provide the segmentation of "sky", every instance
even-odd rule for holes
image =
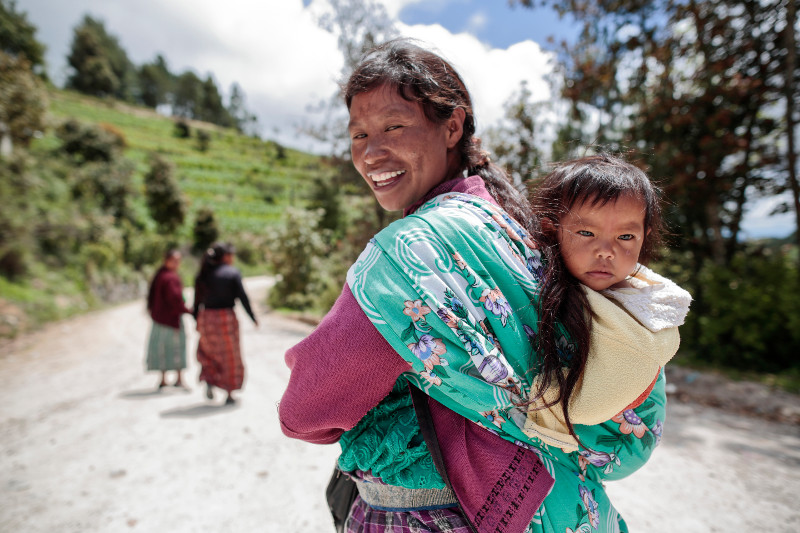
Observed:
[[[343,63],[334,36],[319,27],[316,19],[331,8],[326,0],[74,0],[17,0],[17,7],[37,29],[36,38],[47,46],[46,59],[49,75],[60,86],[69,74],[66,60],[75,28],[86,14],[102,21],[136,65],[154,60],[161,53],[174,74],[191,69],[202,78],[211,73],[225,96],[233,83],[239,83],[247,98],[246,107],[256,115],[264,137],[297,149],[320,152],[319,144],[296,133],[298,125],[323,118],[308,109],[335,94]],[[384,6],[402,35],[418,39],[448,59],[462,75],[473,98],[479,136],[483,128],[497,123],[503,117],[505,103],[525,80],[533,94],[531,101],[544,101],[552,98],[548,82],[552,73],[554,54],[547,38],[576,39],[579,29],[570,18],[561,19],[550,9],[511,8],[506,0],[376,0]],[[785,236],[794,229],[790,216],[765,218],[769,208],[761,202],[743,225],[749,237]]]

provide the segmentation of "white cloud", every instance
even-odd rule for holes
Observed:
[[[306,8],[301,0],[264,1],[260,0],[171,0],[167,2],[160,0],[71,0],[65,3],[46,0],[21,0],[18,6],[39,29],[37,37],[48,45],[51,76],[63,83],[72,31],[86,13],[103,20],[107,31],[117,37],[136,65],[152,60],[159,52],[165,56],[171,71],[178,73],[192,67],[201,78],[212,72],[222,92],[226,93],[233,82],[239,83],[245,92],[249,106],[257,115],[266,136],[274,138],[277,129],[279,142],[303,149],[313,148],[309,141],[297,140],[294,127],[308,118],[307,107],[335,93],[342,63],[335,37],[316,26],[315,16],[328,5],[326,0],[315,0]],[[468,33],[453,34],[440,25],[412,26],[398,24],[403,34],[429,43],[452,61],[472,93],[479,129],[502,118],[504,103],[524,78],[536,97],[549,98],[549,92],[541,77],[550,71],[547,54],[533,41],[525,41],[504,49],[492,48]],[[403,7],[421,0],[382,0],[390,16],[396,17]]]
[[[491,48],[471,34],[466,33],[452,34],[440,25],[414,26],[400,26],[403,35],[431,44],[431,48],[439,52],[450,61],[463,78],[473,98],[473,105],[479,130],[502,119],[504,112],[504,105],[514,92],[518,91],[521,81],[526,80],[535,101],[548,100],[551,96],[545,77],[552,71],[551,56],[540,48],[538,44],[528,40],[513,45],[507,49]]]

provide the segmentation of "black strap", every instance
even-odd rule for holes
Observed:
[[[427,394],[409,382],[409,388],[422,435],[425,440],[437,470],[447,486],[455,494],[447,473],[430,411]],[[461,504],[456,494],[456,498],[460,510],[467,524],[472,532],[478,533]]]

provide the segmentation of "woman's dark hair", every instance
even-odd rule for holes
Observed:
[[[441,124],[449,118],[458,107],[465,111],[463,134],[457,146],[460,155],[461,167],[459,171],[467,170],[470,175],[478,175],[484,180],[488,192],[514,218],[533,232],[537,227],[536,219],[524,194],[515,188],[506,172],[489,160],[488,153],[482,150],[480,139],[474,136],[476,125],[470,96],[462,79],[452,66],[441,57],[415,44],[410,39],[396,39],[378,46],[365,54],[342,88],[344,100],[349,110],[354,96],[373,90],[385,84],[395,88],[400,96],[408,101],[419,103],[428,119],[435,124]]]
[[[195,278],[195,309],[197,308],[197,304],[203,302],[206,291],[206,282],[208,275],[222,264],[224,256],[228,254],[235,254],[235,247],[229,243],[217,242],[210,246],[205,252],[202,259],[200,268]]]
[[[660,203],[660,191],[641,169],[617,157],[602,153],[559,164],[535,186],[532,196],[533,208],[548,229],[540,235],[542,250],[549,250],[539,303],[539,331],[537,346],[542,362],[540,374],[542,378],[531,402],[538,399],[555,379],[560,394],[555,402],[561,404],[570,433],[575,436],[568,412],[569,399],[585,368],[588,355],[592,315],[586,296],[578,280],[568,272],[558,248],[557,230],[562,217],[575,206],[588,202],[592,205],[603,206],[622,197],[641,199],[645,206],[644,225],[645,235],[638,263],[646,264],[655,257],[660,244],[663,226]],[[574,349],[566,361],[562,350],[559,354],[560,333],[555,325],[561,324],[571,337]],[[566,366],[567,374],[561,370]]]
[[[163,260],[166,261],[180,254],[180,250],[176,248],[171,248],[166,251],[165,252],[163,256]]]

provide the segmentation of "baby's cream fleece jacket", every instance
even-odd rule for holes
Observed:
[[[570,402],[570,419],[573,424],[592,425],[607,421],[630,405],[652,384],[659,371],[676,353],[680,342],[678,327],[683,324],[691,299],[690,294],[673,282],[640,265],[636,275],[630,279],[633,288],[610,289],[598,293],[584,286],[592,314],[592,321],[588,359],[583,375],[573,392]],[[578,450],[577,440],[568,432],[560,405],[536,409],[557,397],[558,388],[551,388],[545,394],[543,399],[529,406],[524,432],[532,437],[539,437],[546,443],[570,451]]]

